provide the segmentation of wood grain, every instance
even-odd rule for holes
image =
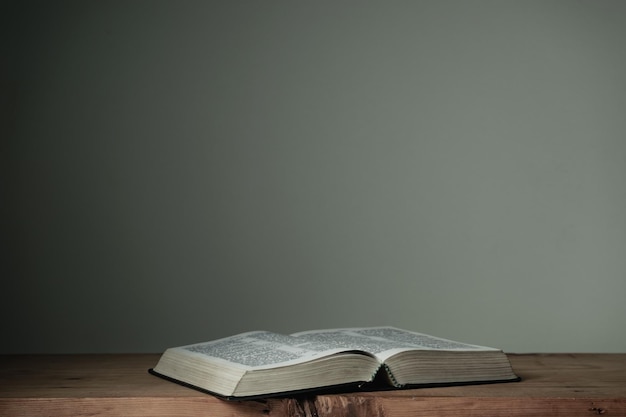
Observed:
[[[26,355],[0,356],[0,417],[42,416],[54,417],[111,416],[181,416],[260,416],[264,417],[389,416],[587,416],[601,415],[626,417],[626,354],[543,354],[509,355],[512,366],[523,382],[376,392],[365,392],[253,401],[230,402],[154,377],[146,371],[158,361],[159,354],[131,354],[127,355]]]

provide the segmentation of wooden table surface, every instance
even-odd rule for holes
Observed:
[[[0,356],[0,417],[40,416],[52,417],[61,416],[148,416],[152,417],[167,416],[251,416],[266,417],[319,416],[481,416],[626,416],[626,354],[509,354],[510,361],[522,381],[512,383],[375,392],[367,392],[312,396],[305,398],[287,398],[258,401],[230,402],[169,382],[148,374],[147,370],[156,364],[159,354],[105,355],[20,355]]]

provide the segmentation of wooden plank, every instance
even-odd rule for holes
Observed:
[[[564,416],[572,417],[600,415],[615,416],[626,416],[626,401],[611,399],[552,398],[462,397],[387,397],[337,396],[332,398],[328,397],[320,397],[305,405],[299,404],[291,408],[289,416],[306,417],[329,417],[380,416],[407,417],[479,417],[491,416],[526,417]]]
[[[591,416],[595,414],[602,415],[607,413],[611,416],[626,416],[626,404],[622,401],[611,400],[593,401],[588,399],[526,398],[497,398],[493,397],[479,398],[448,397],[424,398],[417,398],[412,401],[382,399],[380,406],[384,411],[383,415],[398,417],[477,417],[492,416],[525,417],[565,416],[570,417]]]
[[[158,379],[148,373],[148,369],[156,364],[160,355],[152,354],[131,354],[127,355],[26,355],[0,356],[0,397],[47,398],[117,397],[122,396],[140,397],[144,396],[159,397],[198,396],[192,391]]]
[[[129,416],[133,417],[146,416],[251,416],[275,417],[378,416],[546,416],[590,416],[595,415],[626,416],[626,354],[553,354],[509,355],[512,365],[524,381],[512,383],[376,392],[366,392],[242,402],[228,402],[169,382],[148,374],[147,370],[157,362],[159,354],[134,355],[64,355],[0,356],[0,416],[20,417],[25,416]]]
[[[7,417],[47,416],[51,417],[116,416],[142,417],[189,416],[268,416],[267,403],[257,402],[233,403],[180,386],[150,375],[147,370],[156,364],[160,355],[152,354],[135,355],[60,355],[6,356],[0,357],[0,416]]]
[[[174,417],[221,416],[266,417],[270,414],[266,404],[256,402],[238,403],[233,403],[217,400],[213,398],[184,397],[144,397],[116,397],[112,398],[100,397],[74,398],[4,398],[0,399],[0,417],[118,417],[122,416],[133,417]]]

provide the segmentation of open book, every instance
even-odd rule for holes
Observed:
[[[188,386],[232,399],[251,398],[294,394],[298,392],[335,387],[361,387],[370,383],[385,383],[390,389],[420,386],[514,381],[519,379],[514,373],[506,355],[499,349],[467,344],[391,327],[368,327],[309,331],[286,335],[263,331],[248,332],[218,340],[167,349],[151,373]]]

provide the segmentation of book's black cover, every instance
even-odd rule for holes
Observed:
[[[520,377],[502,380],[471,381],[463,382],[415,384],[408,384],[401,387],[396,387],[384,382],[378,373],[373,381],[361,381],[324,387],[317,387],[283,392],[262,394],[249,396],[227,396],[204,389],[162,374],[151,368],[147,371],[151,374],[177,384],[229,401],[237,401],[260,400],[271,398],[278,398],[306,396],[311,394],[320,395],[361,392],[385,391],[440,387],[495,384],[500,383],[517,382],[522,381]]]
[[[319,394],[347,393],[350,392],[362,391],[361,386],[373,383],[362,381],[323,387],[315,387],[311,388],[288,391],[247,396],[228,396],[211,391],[173,378],[160,373],[151,368],[147,371],[153,375],[185,387],[193,389],[197,391],[212,395],[219,398],[230,401],[236,401],[259,400],[270,398],[279,398],[305,396],[312,393]],[[393,390],[393,387],[387,386]]]

